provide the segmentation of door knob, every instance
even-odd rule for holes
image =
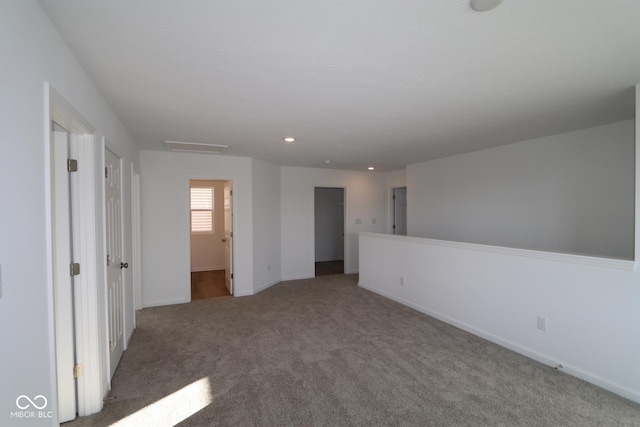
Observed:
[[[222,239],[222,242],[226,242],[226,239]]]
[[[126,268],[128,268],[128,263],[122,262],[121,261],[120,267],[121,269]]]

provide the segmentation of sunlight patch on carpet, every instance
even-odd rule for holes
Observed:
[[[204,377],[161,399],[130,415],[114,424],[119,427],[149,425],[158,426],[174,426],[183,421],[212,403],[213,399],[210,382],[208,378]]]

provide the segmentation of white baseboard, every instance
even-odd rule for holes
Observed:
[[[170,305],[189,303],[190,301],[191,300],[183,299],[174,299],[172,300],[163,300],[149,301],[143,302],[143,309],[152,307]]]
[[[254,289],[254,294],[261,292],[270,287],[281,282],[280,278],[275,280],[271,281],[261,285],[258,287]]]
[[[313,274],[311,275],[306,275],[292,276],[288,276],[282,277],[281,281],[287,281],[298,280],[314,278],[316,276]]]
[[[440,313],[418,305],[388,293],[369,286],[359,281],[358,286],[362,288],[387,298],[404,305],[470,333],[475,335],[546,365],[551,367],[562,366],[561,371],[619,395],[635,402],[640,403],[640,392],[633,390],[589,372],[555,359],[549,356],[515,343],[511,341],[495,335],[483,330]]]
[[[254,292],[250,291],[244,291],[240,292],[234,291],[233,297],[241,297],[254,295]]]
[[[133,336],[135,329],[135,327],[131,329],[130,333],[126,336],[124,344],[124,350],[126,351],[129,346],[131,340]]]

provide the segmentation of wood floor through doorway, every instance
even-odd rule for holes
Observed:
[[[315,275],[318,276],[338,274],[344,274],[344,260],[337,260],[333,261],[315,262]]]
[[[192,272],[191,275],[191,299],[194,300],[231,296],[225,286],[225,270],[212,270],[214,271]]]

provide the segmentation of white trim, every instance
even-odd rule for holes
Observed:
[[[288,281],[299,280],[310,279],[315,278],[315,274],[310,275],[306,274],[307,275],[300,275],[290,276],[286,276],[281,278],[281,281]]]
[[[261,285],[258,287],[254,289],[253,294],[256,294],[265,290],[268,288],[281,282],[281,280],[280,279],[276,279]]]
[[[478,251],[495,253],[521,257],[534,258],[558,262],[579,264],[630,271],[634,271],[636,267],[636,261],[598,257],[574,254],[549,252],[515,248],[503,247],[461,242],[440,240],[407,236],[403,236],[366,232],[360,232],[358,235],[388,240],[401,241],[427,245],[448,247],[472,251]]]
[[[96,174],[98,179],[96,181],[96,201],[100,203],[100,208],[98,212],[100,220],[99,230],[101,238],[99,249],[99,254],[98,273],[102,281],[99,292],[99,296],[101,301],[98,314],[104,326],[100,330],[101,354],[103,358],[101,367],[102,373],[102,384],[103,398],[107,394],[111,387],[111,383],[108,338],[109,331],[108,330],[109,321],[108,317],[107,276],[106,262],[104,262],[107,254],[106,229],[106,208],[105,204],[106,196],[106,184],[104,176],[106,145],[106,138],[102,136],[96,149],[95,158]]]
[[[52,120],[53,88],[45,81],[44,88],[44,121],[43,125],[44,133],[44,174],[45,180],[44,184],[45,202],[48,209],[45,209],[46,271],[47,311],[47,319],[49,367],[49,380],[50,384],[49,395],[49,404],[54,408],[58,408],[57,381],[56,343],[55,332],[55,312],[53,254],[53,246],[54,242],[53,233],[53,222],[52,171],[51,165],[52,145],[51,136]],[[52,424],[59,424],[58,411],[55,409]]]
[[[638,260],[640,257],[640,84],[635,85],[635,166],[635,196],[634,237],[634,259]]]
[[[191,302],[190,299],[188,299],[180,298],[180,299],[158,300],[149,302],[149,301],[145,302],[143,309],[144,308],[148,308],[153,307],[170,305],[183,304]]]
[[[517,344],[473,326],[437,312],[421,306],[383,291],[378,290],[359,281],[358,286],[366,290],[370,291],[432,317],[454,326],[460,329],[521,354],[534,360],[551,367],[562,365],[562,371],[636,402],[640,402],[640,393],[637,392],[617,383],[607,380],[601,377],[568,364],[563,361],[554,359],[546,355]]]
[[[76,277],[75,295],[76,363],[84,365],[84,375],[77,380],[77,410],[80,417],[101,411],[103,405],[102,378],[101,369],[104,362],[100,349],[99,328],[106,325],[99,322],[98,290],[105,283],[100,280],[97,267],[96,203],[95,180],[95,128],[48,83],[45,83],[45,124],[45,197],[47,205],[52,207],[51,180],[51,123],[54,121],[79,138],[77,150],[79,164],[79,183],[75,191],[74,205],[79,215],[75,224],[79,235],[78,246],[75,257],[81,264],[81,275]],[[55,340],[53,285],[53,243],[52,212],[47,208],[46,217],[47,243],[47,283],[48,289],[50,348],[51,374],[53,378],[50,404],[57,408],[57,370],[55,360]]]
[[[49,133],[51,128],[50,121],[55,121],[71,133],[78,134],[95,134],[96,130],[94,126],[89,123],[55,88],[46,82],[45,87],[47,91],[49,102],[48,107],[50,110],[50,119],[46,128]]]
[[[238,292],[234,293],[233,297],[240,297],[251,296],[255,294],[253,291],[241,291],[243,292]]]
[[[143,298],[142,294],[141,241],[141,210],[140,175],[135,169],[133,163],[131,166],[132,192],[132,224],[133,252],[132,256],[134,309],[134,330],[136,326],[136,310],[142,309]]]

